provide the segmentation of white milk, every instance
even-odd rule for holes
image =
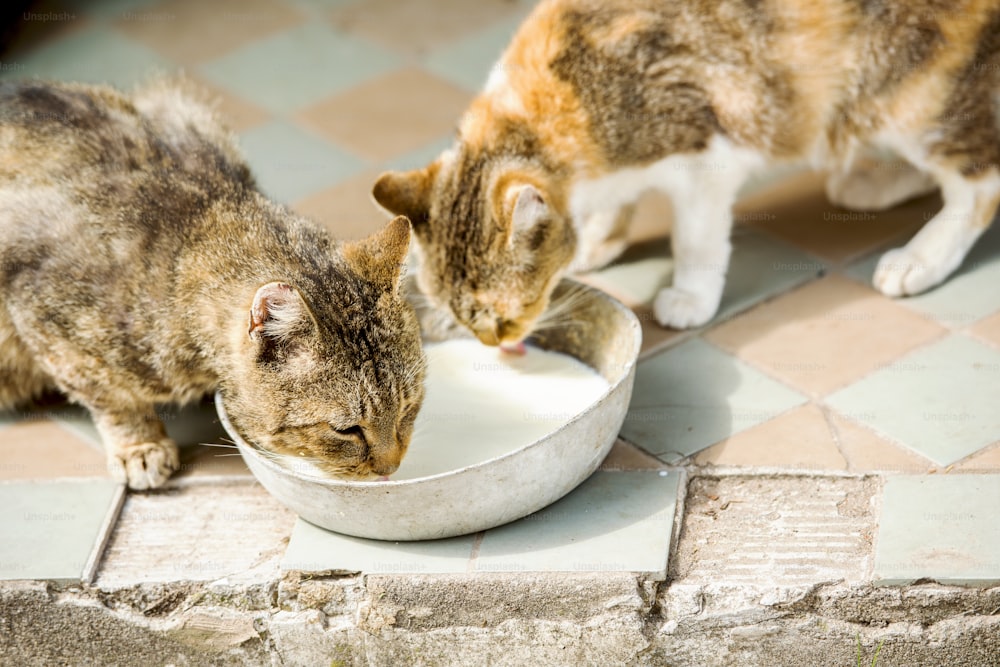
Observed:
[[[425,400],[416,420],[413,438],[399,469],[388,479],[395,481],[418,478],[446,472],[488,460],[521,448],[551,433],[594,403],[609,389],[609,383],[593,369],[568,355],[527,347],[524,355],[507,354],[494,347],[487,347],[475,340],[454,340],[425,346],[428,362]],[[287,467],[300,473],[328,477],[322,470],[307,461],[288,456],[272,455]]]
[[[506,354],[473,340],[453,340],[425,346],[428,363],[425,401],[416,421],[413,439],[399,470],[389,478],[396,481],[438,474],[491,459],[518,449],[554,431],[589,407],[609,389],[609,383],[594,370],[570,356],[529,347],[524,355]]]

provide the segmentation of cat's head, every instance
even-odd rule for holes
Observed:
[[[460,144],[423,169],[382,174],[372,190],[377,203],[390,212],[411,218],[417,241],[417,285],[436,307],[446,308],[485,344],[517,343],[528,336],[548,304],[550,295],[572,258],[577,239],[560,193],[544,170],[519,159],[490,156]]]
[[[400,216],[380,232],[363,241],[342,245],[334,259],[333,270],[316,282],[305,274],[262,284],[251,295],[238,331],[233,334],[240,337],[237,380],[222,388],[227,411],[243,436],[263,449],[315,465],[332,476],[349,479],[365,479],[394,473],[406,453],[424,394],[425,360],[415,313],[400,294],[399,281],[409,242],[409,222]]]

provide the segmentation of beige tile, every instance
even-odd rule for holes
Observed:
[[[662,462],[639,448],[631,444],[619,439],[613,446],[611,450],[600,467],[601,470],[610,471],[661,470],[667,468]]]
[[[892,362],[907,352],[944,334],[943,328],[865,287],[833,274],[737,317],[705,334],[707,339],[798,389],[816,395],[824,395]]]
[[[874,472],[886,472],[904,474],[923,474],[936,467],[932,461],[902,446],[884,439],[873,431],[841,416],[830,409],[827,414],[842,453],[848,462],[848,471],[861,473]]]
[[[406,68],[370,81],[311,106],[298,114],[297,121],[351,152],[378,162],[415,150],[453,132],[459,119],[472,97],[469,93],[418,68]]]
[[[1000,348],[1000,312],[977,322],[971,329],[971,333],[982,340],[995,346]]]
[[[941,206],[938,196],[928,196],[883,212],[854,212],[840,209],[827,202],[823,189],[824,176],[817,173],[801,173],[782,180],[774,186],[739,202],[735,211],[735,221],[756,225],[816,256],[834,263],[840,263],[870,251],[894,239],[903,238],[917,230]]]
[[[820,408],[812,404],[807,404],[720,442],[699,453],[694,460],[699,465],[771,467],[803,469],[842,470],[847,469],[847,463],[837,447],[827,422]]]
[[[388,215],[374,204],[370,194],[372,186],[380,172],[376,170],[369,170],[299,201],[294,205],[294,209],[303,215],[324,226],[338,240],[354,240],[363,238],[381,228],[389,219]]]
[[[490,27],[500,20],[514,15],[518,10],[517,5],[506,0],[479,0],[472,2],[465,0],[411,0],[404,3],[397,0],[368,0],[335,9],[331,15],[333,25],[340,30],[365,37],[397,51],[414,55],[425,54],[446,44]]]
[[[206,97],[215,105],[225,125],[236,132],[242,132],[262,124],[271,118],[270,113],[260,108],[247,100],[219,87],[203,78],[190,73],[186,76],[201,89]]]
[[[49,479],[67,477],[109,477],[103,452],[45,417],[18,422],[0,430],[0,480],[25,479]]]
[[[218,0],[211,2],[192,2],[188,0],[166,0],[136,11],[125,13],[114,23],[115,27],[133,39],[183,65],[190,66],[224,55],[249,43],[277,33],[304,21],[304,16],[292,7],[274,0]]]
[[[987,472],[991,473],[1000,472],[1000,442],[996,442],[986,447],[944,470],[948,472]]]
[[[1000,441],[966,458],[952,467],[948,472],[988,472],[993,473],[1000,472]]]

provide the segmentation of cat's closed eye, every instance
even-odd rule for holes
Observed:
[[[364,432],[360,425],[355,424],[350,426],[338,428],[338,427],[331,424],[330,427],[340,437],[351,440],[364,440]]]

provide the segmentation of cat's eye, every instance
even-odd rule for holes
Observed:
[[[363,440],[364,434],[360,425],[355,425],[345,428],[337,428],[331,424],[331,428],[337,435],[347,439],[359,439]]]

